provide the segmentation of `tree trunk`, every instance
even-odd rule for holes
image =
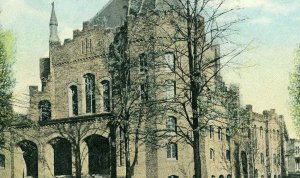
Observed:
[[[129,144],[130,140],[129,135],[128,125],[127,124],[124,128],[124,134],[125,150],[125,160],[126,174],[126,178],[130,178],[132,177],[131,172],[130,157],[130,142]]]
[[[199,132],[197,131],[192,132],[194,133],[193,150],[194,166],[195,174],[195,178],[201,178],[201,170],[200,149],[199,142],[200,144],[200,139]]]
[[[114,123],[110,125],[110,161],[111,167],[110,172],[111,178],[117,178],[117,156],[116,151],[117,153],[116,146],[116,128],[117,128],[115,124]],[[121,152],[120,154],[122,154]]]
[[[76,143],[75,150],[75,170],[76,178],[81,178],[81,171],[82,173],[81,168],[82,170],[81,162],[80,147],[79,143]]]
[[[190,79],[191,101],[192,117],[193,141],[193,154],[194,164],[195,178],[201,178],[201,170],[200,149],[200,144],[199,123],[199,107],[198,103],[199,93],[199,81],[200,75],[199,70],[198,72],[196,68],[197,64],[196,58],[197,59],[195,54],[197,54],[196,48],[195,47],[193,51],[193,45],[194,45],[198,44],[193,39],[192,31],[194,19],[193,21],[192,13],[190,11],[190,1],[188,0],[187,3],[187,35],[188,41],[187,39],[188,57],[189,67]]]

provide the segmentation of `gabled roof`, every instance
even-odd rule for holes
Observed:
[[[148,10],[167,10],[169,5],[166,4],[170,4],[178,7],[179,3],[177,0],[110,0],[90,21],[91,26],[92,25],[98,25],[112,28],[117,27],[122,25],[125,20],[128,13],[133,14],[136,14],[144,12]],[[128,12],[128,8],[131,10]]]

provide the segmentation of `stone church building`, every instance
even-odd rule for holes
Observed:
[[[53,3],[50,20],[49,57],[40,59],[40,68],[41,90],[36,86],[29,86],[30,104],[28,117],[32,124],[19,125],[6,134],[11,143],[7,143],[7,148],[0,151],[0,178],[68,178],[75,177],[79,169],[82,177],[106,178],[110,177],[111,154],[115,154],[117,159],[117,171],[118,177],[125,177],[125,164],[122,135],[118,130],[116,142],[111,141],[110,129],[108,125],[112,117],[112,88],[111,72],[107,67],[107,54],[109,49],[122,25],[126,22],[130,25],[128,33],[136,35],[131,29],[140,25],[141,21],[126,20],[128,8],[134,13],[165,12],[171,10],[157,0],[145,0],[142,5],[134,1],[124,0],[111,0],[101,11],[88,21],[84,22],[82,30],[73,30],[73,39],[65,39],[62,44],[57,32],[59,18],[57,19]],[[283,117],[276,114],[274,109],[259,114],[252,111],[252,106],[248,105],[244,110],[248,113],[244,121],[248,129],[243,129],[238,133],[243,136],[237,141],[229,137],[229,126],[224,122],[220,122],[215,120],[208,122],[207,129],[202,142],[202,150],[200,154],[203,162],[202,166],[204,178],[230,178],[234,177],[249,178],[279,178],[285,176],[285,142],[287,135]],[[193,177],[193,159],[192,148],[183,142],[175,142],[165,147],[151,148],[146,144],[140,146],[138,161],[134,168],[134,178],[174,178]],[[176,124],[181,123],[179,116],[167,117],[166,126],[159,126],[175,130]],[[174,91],[178,88],[176,92],[166,95],[169,97],[174,94],[179,95],[181,83],[175,78],[169,88]],[[214,45],[210,50],[209,56],[217,58],[220,52],[219,45]],[[142,48],[138,45],[129,47],[134,56],[141,56]],[[226,87],[223,82],[221,83],[226,90],[238,93],[238,87]],[[174,57],[172,51],[168,51],[163,57],[171,61]],[[172,77],[171,71],[159,71],[164,75],[163,78]],[[167,20],[168,13],[160,13],[161,19]],[[111,145],[116,145],[116,153],[112,153]],[[151,33],[152,29],[143,29]],[[148,62],[138,64],[144,66]],[[141,95],[142,99],[149,96]],[[142,67],[139,73],[145,71]]]

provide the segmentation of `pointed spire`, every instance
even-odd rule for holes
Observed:
[[[52,7],[52,10],[50,20],[50,25],[54,25],[58,26],[58,24],[55,12],[54,6],[54,2],[51,3]]]
[[[60,41],[57,33],[57,28],[58,24],[57,19],[55,14],[54,3],[54,2],[51,3],[52,7],[52,10],[50,20],[49,26],[50,28],[50,34],[49,41],[52,42],[58,42]]]

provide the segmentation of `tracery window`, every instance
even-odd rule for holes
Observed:
[[[93,74],[87,73],[89,74],[84,75],[85,81],[85,86],[86,108],[86,113],[95,113],[96,109],[95,94],[95,76]]]
[[[39,102],[39,107],[40,115],[39,117],[40,121],[44,121],[52,119],[51,118],[51,103],[47,100],[43,100]]]

